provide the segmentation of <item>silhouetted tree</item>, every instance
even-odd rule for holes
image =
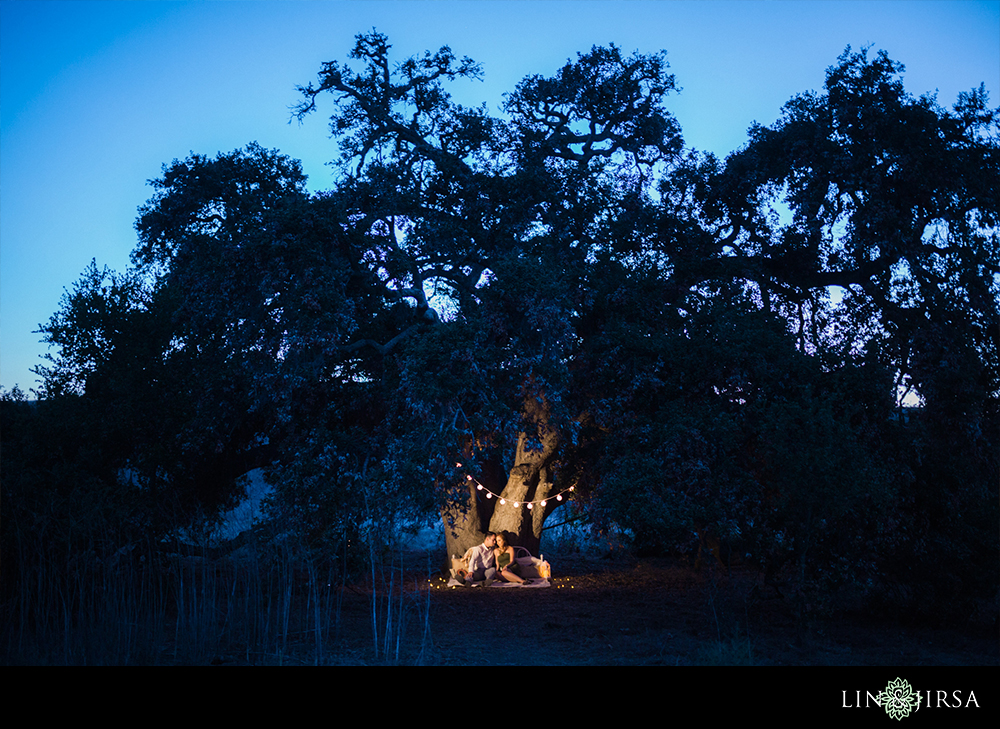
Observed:
[[[359,34],[349,63],[327,62],[293,114],[301,121],[330,97],[339,179],[331,191],[308,196],[299,163],[255,145],[211,159],[197,155],[166,167],[140,217],[133,270],[121,276],[91,268],[42,332],[61,351],[42,372],[45,398],[82,397],[111,427],[122,467],[187,510],[229,503],[243,471],[265,464],[276,489],[273,513],[289,517],[318,544],[338,543],[367,523],[441,513],[449,552],[459,552],[499,528],[537,552],[545,520],[571,490],[599,528],[620,530],[642,550],[691,549],[711,538],[749,555],[771,573],[794,566],[798,583],[844,580],[866,585],[926,552],[914,542],[884,536],[900,524],[946,541],[952,557],[986,548],[996,536],[987,519],[963,531],[918,514],[996,510],[998,362],[997,118],[981,89],[962,95],[951,112],[904,92],[895,61],[849,50],[828,70],[825,90],[794,98],[773,128],[752,127],[748,144],[723,161],[683,148],[679,127],[664,105],[675,84],[663,55],[624,54],[614,45],[580,54],[550,77],[530,76],[505,97],[503,119],[452,102],[445,83],[478,78],[481,68],[447,49],[394,63],[386,36]],[[897,388],[911,387],[925,401],[918,417],[908,419],[897,403]]]
[[[492,500],[470,485],[458,511],[446,507],[449,551],[463,551],[488,529],[511,531],[520,543],[536,550],[546,516],[561,503],[552,497],[574,485],[580,474],[570,465],[582,414],[572,395],[584,321],[591,306],[591,279],[600,273],[593,256],[620,245],[614,233],[650,205],[654,170],[672,162],[682,146],[677,124],[662,104],[674,85],[663,56],[624,56],[617,47],[596,48],[564,66],[553,78],[526,78],[506,99],[507,122],[452,103],[442,81],[478,77],[480,68],[469,59],[457,60],[448,48],[391,66],[388,39],[374,32],[360,37],[350,57],[362,63],[359,72],[335,62],[325,64],[316,85],[303,86],[299,118],[314,110],[321,95],[331,93],[338,102],[330,125],[342,151],[343,178],[337,192],[370,264],[379,271],[385,303],[407,299],[414,314],[357,353],[382,359],[383,377],[397,379],[388,426],[407,456],[394,462],[388,449],[378,456],[383,464],[428,463],[421,477],[450,491],[464,472],[474,474],[502,498]]]

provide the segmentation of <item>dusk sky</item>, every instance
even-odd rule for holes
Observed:
[[[486,104],[497,114],[503,95],[528,74],[550,75],[578,52],[613,42],[628,53],[665,51],[681,93],[668,99],[688,146],[725,156],[741,146],[753,121],[771,125],[792,95],[821,88],[825,72],[847,45],[883,49],[906,66],[905,87],[913,96],[937,91],[939,104],[950,108],[958,93],[985,83],[992,107],[1000,104],[1000,0],[838,1],[823,0],[514,2],[330,2],[319,0],[170,2],[0,1],[0,385],[28,390],[38,385],[30,371],[47,349],[34,331],[56,311],[64,289],[69,289],[92,259],[117,271],[125,270],[136,239],[133,225],[138,208],[153,192],[146,181],[159,176],[163,165],[193,152],[213,156],[254,142],[303,161],[311,192],[330,188],[334,148],[327,129],[330,98],[301,125],[290,121],[290,107],[299,100],[294,86],[314,81],[323,61],[345,61],[356,34],[375,28],[389,36],[398,60],[444,45],[483,64],[485,81],[456,83],[451,92],[461,104]]]

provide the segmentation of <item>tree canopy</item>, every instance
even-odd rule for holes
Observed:
[[[197,155],[166,165],[138,219],[133,268],[121,275],[90,267],[42,332],[59,351],[41,368],[43,400],[85,401],[115,465],[184,512],[232,503],[246,470],[265,466],[276,489],[271,513],[306,533],[317,548],[334,547],[374,519],[441,515],[452,553],[501,528],[536,553],[548,515],[572,501],[598,531],[647,550],[690,550],[716,541],[771,573],[792,567],[799,580],[873,583],[893,564],[897,580],[918,559],[962,560],[996,543],[1000,261],[998,116],[981,87],[961,96],[951,110],[903,90],[901,65],[884,54],[848,50],[828,69],[825,88],[792,98],[773,127],[753,126],[746,144],[724,160],[686,148],[668,104],[676,86],[664,53],[627,55],[613,44],[581,53],[551,76],[529,76],[504,97],[502,117],[454,103],[447,84],[480,77],[482,68],[448,48],[396,62],[385,35],[360,34],[347,62],[324,63],[316,81],[300,87],[299,121],[328,105],[339,180],[333,189],[309,195],[299,163],[256,144],[211,158]],[[976,557],[966,562],[980,586],[996,584],[996,569]],[[904,390],[919,396],[922,408],[902,407]]]

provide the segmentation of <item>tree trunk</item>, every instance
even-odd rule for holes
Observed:
[[[553,499],[555,487],[550,477],[550,466],[556,455],[559,444],[558,432],[549,425],[548,405],[542,397],[528,396],[525,401],[524,409],[525,419],[532,428],[519,433],[514,466],[510,469],[503,489],[484,473],[484,490],[478,489],[475,481],[469,481],[469,508],[465,512],[459,507],[450,507],[442,511],[448,560],[446,566],[450,568],[450,557],[464,554],[468,548],[482,543],[487,531],[508,533],[511,544],[525,548],[535,556],[539,555],[542,530],[546,518],[560,504]],[[489,496],[489,492],[500,494],[499,498]]]
[[[554,495],[554,486],[549,476],[549,466],[555,458],[559,444],[558,432],[550,426],[548,406],[544,397],[529,396],[525,399],[524,414],[531,429],[519,434],[514,466],[510,470],[507,482],[501,495],[503,502],[497,504],[488,527],[492,532],[507,531],[512,544],[524,547],[534,555],[538,556],[544,520],[557,504],[547,501]]]
[[[446,552],[445,568],[451,568],[451,557],[457,555],[461,556],[471,547],[483,543],[497,500],[487,498],[487,492],[499,493],[506,478],[501,463],[485,463],[485,469],[474,481],[470,476],[467,483],[468,491],[468,509],[458,505],[444,508],[441,513],[445,532]],[[478,483],[483,483],[484,491],[477,487]]]
[[[457,506],[448,507],[442,510],[442,517],[445,531],[446,553],[446,568],[451,568],[451,557],[461,556],[470,548],[483,542],[487,528],[489,515],[481,513],[486,510],[479,503],[482,498],[474,483],[470,482],[469,489],[469,508],[467,512]]]
[[[542,529],[547,512],[551,510],[548,504],[544,507],[538,503],[534,503],[530,509],[526,506],[526,502],[537,502],[547,499],[552,493],[552,484],[545,476],[545,468],[539,468],[530,462],[523,462],[519,457],[518,462],[511,470],[507,483],[501,495],[504,503],[498,503],[489,524],[489,530],[495,532],[506,531],[512,544],[524,547],[534,555],[538,556]],[[522,448],[519,442],[519,456]]]

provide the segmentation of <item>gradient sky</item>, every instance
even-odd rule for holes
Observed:
[[[744,144],[750,123],[772,124],[793,94],[822,87],[825,72],[847,45],[883,49],[906,66],[905,87],[914,95],[937,91],[940,104],[950,107],[958,93],[985,83],[993,106],[1000,104],[1000,0],[889,0],[605,1],[328,2],[323,0],[166,2],[0,0],[0,385],[28,390],[38,385],[30,371],[47,349],[33,332],[58,309],[60,298],[91,261],[123,271],[136,241],[133,225],[138,208],[152,193],[146,181],[159,176],[163,165],[194,152],[211,156],[256,142],[302,160],[312,191],[327,189],[332,181],[326,162],[334,156],[323,107],[302,124],[290,123],[289,107],[298,101],[294,86],[314,80],[323,61],[345,60],[356,34],[375,28],[389,36],[399,59],[448,44],[458,56],[469,55],[484,66],[484,82],[462,82],[452,89],[458,102],[498,108],[503,94],[529,73],[550,75],[577,52],[614,42],[627,52],[664,50],[682,92],[669,100],[689,146],[724,156]]]

